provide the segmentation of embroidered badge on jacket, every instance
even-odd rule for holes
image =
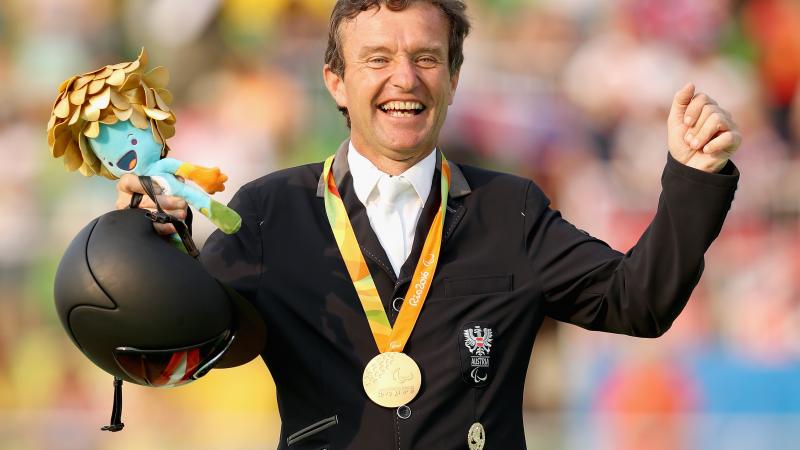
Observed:
[[[492,327],[488,324],[474,322],[461,327],[462,333],[459,339],[461,358],[462,376],[467,384],[476,387],[481,387],[486,385],[490,382],[491,374],[491,366],[492,348],[494,336]]]

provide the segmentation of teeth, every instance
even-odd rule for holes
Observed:
[[[413,113],[401,111],[393,110],[392,110],[388,112],[389,115],[393,117],[413,117],[414,115]]]
[[[421,103],[417,102],[390,101],[380,106],[384,111],[395,110],[421,110],[425,108]]]

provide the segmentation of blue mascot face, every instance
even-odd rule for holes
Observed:
[[[162,145],[155,141],[149,126],[145,129],[136,128],[128,121],[119,121],[112,125],[101,124],[99,135],[95,138],[87,139],[95,153],[107,170],[117,177],[127,173],[133,173],[139,175],[144,175],[147,169],[161,158]]]

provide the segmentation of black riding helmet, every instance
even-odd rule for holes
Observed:
[[[76,346],[95,364],[116,378],[145,386],[166,387],[186,384],[204,375],[213,367],[233,367],[247,363],[260,353],[264,345],[266,332],[258,311],[245,300],[211,276],[196,259],[181,251],[154,231],[152,220],[143,209],[127,209],[110,212],[92,221],[71,242],[60,262],[55,279],[55,303],[60,320]]]

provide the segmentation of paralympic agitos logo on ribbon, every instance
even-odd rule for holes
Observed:
[[[474,387],[481,387],[486,385],[491,381],[491,377],[493,373],[491,361],[492,355],[492,348],[494,344],[494,334],[493,327],[489,324],[481,322],[473,322],[459,327],[461,332],[458,339],[461,356],[461,361],[462,377],[467,384]]]

